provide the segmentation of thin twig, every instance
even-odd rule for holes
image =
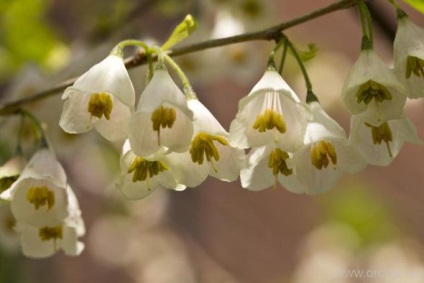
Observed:
[[[174,57],[203,50],[244,42],[259,40],[272,41],[277,41],[282,37],[281,32],[287,29],[334,12],[352,7],[363,1],[364,0],[343,0],[338,2],[334,3],[305,15],[294,19],[259,31],[246,33],[240,35],[204,41],[197,43],[173,49],[168,51],[167,54]],[[38,92],[31,96],[0,105],[0,116],[10,115],[18,112],[21,106],[39,100],[49,97],[61,92],[67,87],[72,85],[77,78],[72,78],[44,91]],[[144,53],[139,53],[126,59],[125,60],[125,66],[129,69],[145,64],[147,59]]]

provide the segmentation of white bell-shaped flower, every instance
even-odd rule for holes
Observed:
[[[68,203],[66,192],[66,175],[61,165],[47,149],[42,149],[35,153],[24,169],[19,177],[9,189],[0,194],[0,198],[11,201],[11,208],[14,216],[18,222],[37,227],[50,226],[54,226],[60,224],[68,215],[67,209]]]
[[[77,239],[85,234],[85,228],[84,224],[76,197],[69,185],[66,190],[68,199],[68,217],[59,224],[54,226],[35,227],[24,223],[18,223],[17,230],[20,234],[23,255],[34,258],[42,258],[51,256],[61,249],[66,255],[73,256],[79,255],[84,250],[84,244]]]
[[[236,180],[240,173],[241,168],[243,164],[245,155],[243,150],[230,146],[228,140],[228,133],[205,106],[197,99],[188,99],[188,108],[194,112],[194,132],[189,151],[184,153],[173,153],[169,154],[169,160],[175,169],[177,181],[189,187],[195,187],[201,184],[209,175],[221,180],[229,182]]]
[[[134,200],[144,198],[149,195],[159,187],[162,187],[179,191],[184,190],[186,186],[179,184],[176,180],[174,169],[168,160],[168,156],[160,153],[146,157],[137,156],[132,150],[128,139],[124,144],[121,156],[121,173],[118,186],[125,198]]]
[[[193,116],[192,112],[188,108],[185,96],[172,79],[163,63],[159,62],[155,71],[153,77],[141,95],[136,111],[130,120],[129,140],[134,153],[140,156],[148,156],[157,152],[163,147],[167,147],[170,151],[177,152],[183,152],[188,149],[193,133],[193,126],[192,124]]]
[[[342,98],[349,111],[353,114],[358,114],[367,111],[369,112],[369,121],[374,124],[380,123],[390,119],[396,119],[401,116],[406,100],[407,89],[399,82],[394,74],[376,54],[372,49],[363,49],[360,54],[359,57],[353,66],[344,84],[342,91]]]
[[[135,96],[134,89],[125,66],[121,57],[116,55],[111,54],[102,61],[93,67],[75,81],[73,85],[65,90],[62,99],[66,99],[61,118],[59,123],[63,130],[69,133],[83,133],[88,131],[94,127],[102,136],[111,141],[116,141],[123,140],[127,137],[128,125],[128,121],[134,108],[135,100]]]
[[[238,112],[230,127],[230,134],[229,139],[232,146],[240,148],[259,147],[267,144],[273,142],[283,150],[293,152],[302,145],[307,122],[310,114],[304,104],[299,101],[299,99],[294,92],[274,69],[269,69],[251,91],[248,96],[241,99],[239,105]]]
[[[353,144],[355,144],[368,163],[373,165],[386,166],[391,163],[400,151],[405,141],[416,144],[423,144],[423,143],[418,136],[415,127],[411,121],[404,114],[400,119],[390,120],[386,121],[379,125],[373,125],[368,122],[367,118],[366,114],[353,115],[351,119],[351,130],[350,139]]]
[[[293,154],[285,151],[271,143],[265,146],[256,148],[252,148],[247,157],[247,162],[240,172],[240,176],[242,187],[254,191],[259,191],[273,186],[275,190],[278,182],[280,184],[290,191],[298,191],[301,185],[298,181],[294,173],[293,160],[292,161]]]
[[[417,98],[424,97],[424,29],[414,24],[407,16],[403,16],[398,21],[398,26],[394,43],[394,53],[395,73],[398,79],[406,86],[408,91],[407,94],[409,98]]]
[[[313,116],[312,121],[309,122],[307,127],[304,141],[304,145],[293,156],[295,173],[298,180],[301,185],[297,187],[297,193],[315,194],[327,191],[333,187],[344,173],[355,173],[364,169],[367,165],[365,160],[355,146],[349,142],[344,131],[337,122],[326,113],[318,102],[311,102],[310,107]]]

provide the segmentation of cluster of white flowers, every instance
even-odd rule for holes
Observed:
[[[118,186],[127,199],[138,199],[146,196],[160,186],[176,190],[183,190],[187,187],[195,187],[201,184],[209,175],[225,181],[233,181],[238,178],[244,159],[244,151],[230,146],[228,140],[228,133],[200,101],[193,95],[186,97],[172,79],[163,61],[157,63],[153,76],[141,95],[135,111],[134,106],[135,97],[134,90],[121,57],[112,54],[77,80],[74,85],[66,90],[64,96],[66,100],[60,123],[63,129],[70,133],[82,133],[93,127],[106,138],[112,141],[125,140],[121,157],[121,174]]]
[[[342,94],[343,101],[353,115],[351,121],[351,140],[358,148],[369,164],[384,166],[391,163],[402,147],[405,141],[417,144],[422,144],[412,123],[404,113],[404,108],[407,98],[413,99],[424,97],[424,30],[412,23],[404,13],[399,10],[398,28],[394,44],[394,69],[392,70],[382,61],[371,47],[362,48],[360,55],[350,72],[343,87]]]
[[[327,114],[309,88],[312,99],[302,102],[276,69],[272,58],[263,76],[246,97],[240,100],[237,113],[228,133],[213,115],[198,99],[179,67],[164,51],[194,29],[195,23],[189,16],[175,31],[167,48],[149,47],[143,43],[130,40],[114,48],[109,56],[78,78],[72,86],[66,89],[62,97],[65,101],[59,124],[65,132],[75,134],[84,133],[94,128],[110,142],[122,142],[118,188],[126,199],[142,199],[160,187],[178,191],[199,186],[209,175],[229,183],[240,178],[242,187],[254,191],[275,187],[279,183],[293,193],[315,194],[325,192],[332,188],[344,173],[357,173],[370,164],[384,166],[391,163],[406,141],[422,144],[413,125],[403,111],[407,98],[424,98],[424,30],[414,25],[401,10],[398,14],[399,26],[394,45],[394,70],[390,69],[375,53],[365,36],[362,50],[343,86],[342,98],[352,115],[349,138],[340,125]],[[0,168],[0,198],[10,206],[15,223],[7,222],[20,236],[23,253],[30,257],[48,257],[62,249],[66,255],[79,255],[85,246],[78,239],[85,234],[85,229],[77,199],[69,185],[63,168],[48,149],[42,147],[20,171],[15,159]],[[157,61],[148,83],[136,103],[135,91],[123,60],[122,48],[131,44],[141,46],[157,56]],[[182,80],[183,91],[174,81],[168,71],[166,62],[173,67]]]
[[[255,191],[278,185],[277,181],[290,191],[298,193],[314,194],[328,190],[332,187],[344,172],[355,173],[367,166],[365,161],[348,140],[344,131],[336,122],[327,115],[318,102],[312,102],[308,104],[301,102],[294,92],[273,67],[269,67],[262,78],[251,91],[249,95],[240,101],[238,113],[230,128],[230,144],[240,148],[251,148],[245,165],[241,172],[241,182],[243,187]]]
[[[168,72],[163,56],[159,56],[153,76],[142,93],[135,109],[135,93],[120,53],[114,52],[78,79],[62,96],[66,100],[60,124],[64,130],[70,133],[83,133],[93,127],[108,140],[124,142],[121,158],[121,172],[118,186],[127,199],[144,198],[160,186],[179,191],[200,185],[209,175],[225,181],[234,181],[240,176],[242,186],[250,190],[261,190],[281,183],[287,190],[298,193],[315,194],[330,190],[344,173],[355,173],[364,169],[368,164],[388,165],[397,154],[405,141],[421,143],[413,125],[402,111],[408,97],[424,96],[424,88],[416,88],[423,80],[416,81],[423,73],[424,35],[417,44],[417,36],[422,30],[415,26],[406,18],[402,18],[395,44],[396,68],[393,73],[371,48],[364,48],[345,82],[342,92],[343,100],[353,115],[351,125],[351,134],[349,139],[344,131],[324,110],[317,101],[302,103],[271,63],[263,76],[247,96],[240,101],[237,116],[231,124],[229,134],[184,83],[184,93],[175,83]],[[413,33],[415,42],[407,43]],[[245,149],[250,149],[246,157]],[[412,84],[407,79],[415,80]]]
[[[23,254],[29,257],[41,258],[51,256],[61,248],[65,254],[73,256],[79,255],[84,248],[84,244],[78,241],[78,237],[84,236],[85,230],[84,224],[75,194],[67,183],[66,175],[62,167],[48,149],[41,149],[36,152],[28,163],[24,167],[18,158],[14,158],[1,167],[0,179],[1,183],[0,198],[10,206],[14,220],[8,220],[9,228],[15,230],[20,236]],[[23,167],[22,173],[19,167]]]

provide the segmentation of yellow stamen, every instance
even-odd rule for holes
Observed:
[[[173,125],[176,119],[176,112],[174,108],[170,107],[167,107],[161,106],[155,110],[152,114],[151,116],[151,120],[153,124],[153,131],[157,131],[158,141],[158,145],[160,145],[160,131],[161,127],[164,128],[169,127],[167,128],[172,128]]]
[[[54,227],[44,227],[39,229],[39,236],[42,241],[46,241],[53,240],[54,244],[54,249],[56,252],[57,248],[57,244],[56,243],[57,239],[62,239],[63,237],[63,230],[62,226],[58,226]]]
[[[270,153],[268,161],[268,167],[273,170],[274,180],[274,189],[276,189],[277,183],[278,174],[280,173],[284,175],[284,176],[288,176],[292,174],[293,173],[293,169],[289,169],[287,165],[286,160],[290,158],[289,157],[288,153],[277,148],[278,149],[276,149]]]
[[[256,120],[253,125],[253,128],[259,131],[260,132],[264,132],[268,130],[271,130],[275,128],[281,133],[285,133],[286,131],[286,125],[283,117],[282,114],[275,112],[274,110],[266,109],[264,113],[262,115],[258,115]]]
[[[311,161],[315,168],[319,170],[323,168],[327,168],[330,163],[331,162],[334,166],[337,165],[337,155],[334,146],[331,142],[332,141],[320,141],[311,146],[310,153]]]
[[[213,142],[213,140],[225,146],[229,145],[227,141],[224,137],[211,135],[203,132],[199,132],[194,138],[189,151],[191,155],[192,160],[194,163],[203,164],[205,156],[207,161],[211,164],[216,173],[217,171],[214,165],[213,160],[220,161],[220,155],[218,150]]]
[[[387,122],[385,122],[379,126],[374,126],[366,122],[364,124],[371,129],[372,136],[373,142],[375,145],[379,145],[383,142],[385,142],[389,156],[393,157],[391,149],[389,143],[393,141],[393,136],[390,128]]]
[[[382,102],[386,100],[391,100],[392,96],[388,89],[383,85],[376,82],[372,80],[369,80],[358,88],[356,95],[357,99],[357,103],[361,103],[362,102],[366,104],[367,105],[374,99],[378,102]]]
[[[63,231],[62,226],[57,226],[55,227],[44,227],[39,229],[39,236],[42,241],[47,241],[53,239],[62,239],[63,237]]]
[[[132,182],[143,181],[147,181],[148,185],[148,189],[150,190],[150,178],[151,178],[157,175],[161,172],[165,171],[169,169],[163,162],[159,161],[150,161],[145,159],[141,157],[135,157],[132,162],[129,168],[127,173],[129,174],[133,173]]]
[[[113,104],[111,96],[109,93],[95,93],[91,95],[90,100],[87,106],[87,110],[91,115],[100,119],[101,119],[104,115],[107,120],[110,120],[110,116],[113,106]]]
[[[49,210],[54,206],[55,202],[55,196],[52,190],[51,192],[47,187],[30,187],[27,192],[26,199],[32,204],[33,204],[35,209],[37,210],[41,207],[46,206],[46,209]]]
[[[413,73],[415,76],[424,78],[424,60],[420,58],[413,56],[408,56],[406,62],[406,72],[405,76],[408,80]]]
[[[90,99],[87,106],[87,110],[90,114],[90,118],[89,123],[87,126],[87,128],[89,127],[92,119],[92,117],[96,117],[100,119],[104,116],[107,120],[110,120],[110,116],[113,108],[113,104],[111,94],[110,94],[106,92],[101,92],[103,93],[97,93],[91,94]]]

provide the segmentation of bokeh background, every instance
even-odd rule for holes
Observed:
[[[33,283],[63,282],[232,283],[239,282],[287,283],[424,282],[424,149],[419,146],[407,144],[392,164],[386,167],[368,166],[367,170],[353,176],[346,175],[332,191],[318,196],[295,195],[280,187],[257,192],[244,191],[239,182],[226,183],[210,178],[199,187],[180,192],[158,190],[144,200],[126,201],[114,186],[119,170],[120,144],[110,144],[94,132],[77,136],[66,135],[58,126],[62,103],[59,94],[27,106],[45,125],[52,142],[79,200],[87,230],[84,240],[86,248],[81,257],[69,258],[60,253],[48,259],[39,260],[24,258],[21,254],[17,237],[5,225],[11,216],[7,206],[0,206],[0,283],[24,282]],[[305,1],[271,0],[90,0],[0,0],[0,103],[28,96],[83,73],[106,56],[116,42],[129,38],[136,38],[159,44],[167,38],[176,24],[190,12],[199,22],[199,30],[181,45],[256,30],[303,15],[333,2],[324,0]],[[340,98],[341,87],[360,50],[361,30],[356,9],[336,12],[285,31],[298,48],[306,50],[309,43],[315,43],[319,49],[318,54],[306,65],[316,93],[327,111],[348,131],[350,117]],[[268,42],[249,42],[179,57],[178,62],[189,77],[199,98],[227,129],[237,110],[237,101],[247,94],[263,73],[267,56],[274,44]],[[396,26],[395,13],[387,1],[376,0],[369,3],[374,19],[376,51],[388,65],[393,65],[392,47]],[[0,118],[0,162],[4,162],[12,155],[15,147],[19,118],[11,116]],[[283,73],[286,80],[303,99],[306,94],[303,79],[294,60],[289,58]],[[405,111],[417,128],[420,137],[424,138],[424,101],[408,101]],[[138,94],[145,85],[145,67],[137,67],[129,71]],[[401,2],[413,21],[424,28],[424,16]],[[27,153],[31,152],[31,132],[23,132],[27,140]],[[135,51],[129,48],[126,55],[131,56]]]

